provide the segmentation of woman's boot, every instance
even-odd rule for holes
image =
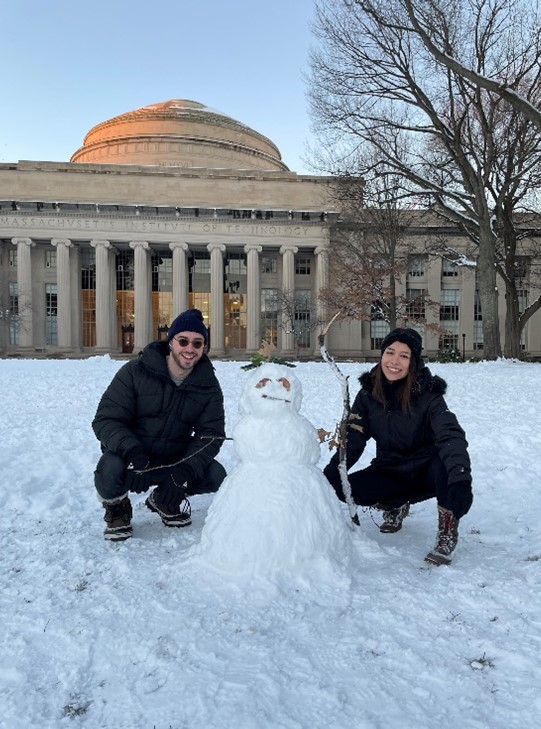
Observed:
[[[376,505],[376,508],[383,509],[383,522],[380,527],[380,532],[385,533],[394,533],[398,531],[402,528],[403,521],[409,513],[410,504],[408,502],[397,508],[391,508],[381,505]]]
[[[452,559],[452,554],[457,545],[458,537],[458,521],[454,516],[453,512],[438,505],[438,530],[437,541],[435,547],[425,558],[426,561],[437,565],[450,564]]]

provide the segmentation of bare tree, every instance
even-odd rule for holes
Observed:
[[[527,1],[527,14],[515,19],[517,30],[530,48],[529,54],[521,58],[521,68],[501,66],[492,70],[494,77],[482,73],[478,65],[474,68],[467,65],[457,56],[458,49],[451,44],[445,32],[446,23],[440,24],[439,20],[450,3],[439,0],[404,0],[404,5],[413,28],[418,34],[430,54],[440,63],[456,74],[471,82],[474,86],[482,88],[499,96],[541,131],[541,111],[536,100],[530,99],[527,92],[524,96],[521,88],[524,78],[533,78],[534,82],[539,83],[541,72],[541,41],[539,13],[539,5],[531,0]],[[490,8],[490,2],[482,4]],[[510,7],[517,7],[513,2]]]
[[[392,330],[400,323],[425,327],[429,326],[426,314],[438,305],[429,299],[426,291],[411,293],[404,286],[413,247],[408,241],[408,228],[413,224],[420,224],[421,212],[398,206],[397,200],[400,196],[400,180],[396,175],[379,172],[375,175],[352,176],[348,174],[339,175],[332,186],[332,195],[342,212],[340,221],[334,225],[332,236],[336,243],[329,267],[332,286],[320,292],[320,298],[333,309],[339,311],[342,319],[372,320],[377,319],[387,321]],[[368,167],[359,162],[358,166],[366,171]]]
[[[349,137],[352,146],[370,145],[378,149],[387,168],[408,181],[409,191],[433,210],[459,226],[477,245],[477,277],[483,315],[484,350],[486,358],[493,359],[501,355],[496,277],[498,230],[494,226],[495,202],[491,189],[499,190],[498,174],[506,166],[515,164],[512,157],[504,158],[504,149],[498,145],[498,132],[504,101],[481,90],[435,61],[411,23],[402,0],[337,0],[326,2],[317,2],[315,30],[322,46],[313,52],[310,97],[316,129],[332,142]],[[508,3],[504,0],[493,0],[495,12],[485,24],[459,0],[444,7],[440,23],[449,37],[460,40],[462,50],[484,68],[496,57],[511,50],[495,21]],[[527,55],[529,49],[514,45],[516,55]],[[483,0],[474,0],[474,8],[483,5]]]
[[[276,302],[276,310],[278,314],[278,326],[284,333],[293,335],[295,346],[296,359],[299,358],[301,350],[310,344],[311,332],[320,330],[325,323],[318,318],[316,308],[310,299],[305,298],[303,291],[291,291],[284,289],[277,293]]]

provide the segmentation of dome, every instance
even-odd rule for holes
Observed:
[[[282,162],[279,150],[269,139],[245,125],[222,113],[197,102],[188,100],[169,100],[122,114],[95,126],[86,135],[82,146],[71,157],[71,162],[79,163],[152,165],[200,168],[287,171],[287,166]]]

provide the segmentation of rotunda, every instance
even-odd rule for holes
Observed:
[[[82,146],[71,157],[71,162],[82,163],[146,165],[191,168],[258,170],[288,172],[288,168],[282,161],[280,152],[274,143],[258,132],[222,113],[195,101],[175,99],[146,106],[120,115],[94,126],[86,135]]]

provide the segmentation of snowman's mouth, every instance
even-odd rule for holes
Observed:
[[[291,405],[291,401],[286,399],[281,398],[265,394],[262,394],[262,398],[271,399],[271,400],[280,401]]]

